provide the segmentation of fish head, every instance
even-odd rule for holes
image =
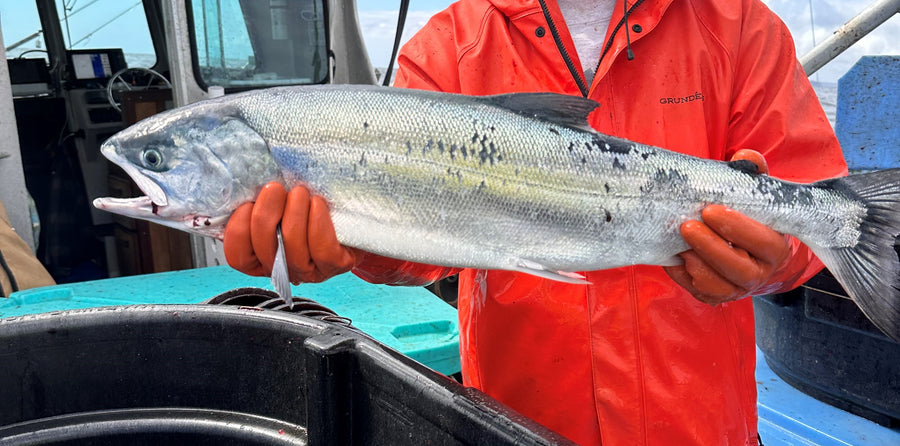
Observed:
[[[270,181],[281,181],[281,173],[270,153],[265,139],[241,118],[237,108],[221,101],[206,101],[150,117],[116,134],[102,144],[101,153],[127,173],[145,195],[137,198],[122,199],[106,197],[94,200],[94,207],[129,217],[146,220],[174,228],[221,239],[229,216],[239,205],[253,200],[264,184]]]

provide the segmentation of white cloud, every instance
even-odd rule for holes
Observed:
[[[810,16],[810,2],[793,0],[763,0],[767,5],[783,20],[790,30],[794,38],[798,56],[801,57],[814,48],[814,43],[819,44],[825,41],[841,26],[856,16],[870,5],[870,0],[817,0],[812,3],[813,11],[812,22]],[[817,72],[812,78],[823,82],[834,83],[864,55],[900,55],[900,41],[896,37],[900,32],[900,17],[894,16],[874,31],[862,39]],[[812,30],[815,23],[815,35]]]
[[[359,18],[361,29],[373,67],[386,67],[389,61],[396,33],[397,19],[398,14],[396,10],[384,10],[382,11],[359,11]],[[418,11],[410,10],[407,15],[401,42],[401,46],[427,23],[428,19],[438,11]]]

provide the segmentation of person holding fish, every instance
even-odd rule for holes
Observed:
[[[463,381],[580,444],[757,444],[757,423],[753,310],[749,295],[787,291],[804,282],[823,266],[805,245],[722,205],[705,207],[701,220],[684,221],[679,230],[690,249],[680,254],[680,266],[635,266],[582,273],[589,285],[557,281],[518,272],[439,267],[391,259],[339,244],[326,200],[301,186],[287,191],[279,183],[269,183],[253,203],[238,208],[225,228],[225,253],[230,265],[248,274],[268,275],[273,266],[277,225],[282,227],[291,281],[316,283],[350,270],[369,282],[421,286],[459,273],[460,339]],[[553,92],[587,97],[601,104],[589,117],[590,126],[600,132],[700,157],[727,161],[747,159],[764,174],[801,183],[846,175],[847,168],[833,132],[796,57],[792,40],[785,25],[758,0],[639,0],[635,1],[515,0],[461,0],[436,16],[402,48],[394,86],[481,96],[514,92]],[[610,239],[610,249],[629,250],[629,246]]]

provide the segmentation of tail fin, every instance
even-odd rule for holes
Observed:
[[[860,224],[861,237],[855,248],[825,249],[817,247],[813,250],[865,314],[878,328],[895,341],[900,342],[900,261],[894,246],[896,238],[900,231],[900,169],[890,169],[830,180],[829,186],[860,200],[866,206],[867,215]]]

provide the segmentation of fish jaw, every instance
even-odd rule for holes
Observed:
[[[116,152],[114,143],[106,142],[101,146],[101,152],[104,156],[124,170],[145,195],[133,198],[124,198],[102,197],[94,200],[93,204],[96,208],[128,217],[150,221],[165,226],[206,236],[222,239],[224,232],[224,226],[228,219],[228,215],[222,216],[205,215],[190,211],[187,207],[168,197],[163,187],[136,167],[128,162]]]
[[[224,233],[224,228],[229,216],[212,216],[189,213],[170,212],[169,205],[158,205],[148,195],[126,199],[107,197],[98,198],[93,201],[94,206],[99,209],[132,218],[145,220],[176,229],[196,233],[200,235],[216,238],[222,240]]]

